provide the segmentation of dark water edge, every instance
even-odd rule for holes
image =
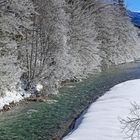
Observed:
[[[117,84],[129,80],[136,79],[140,78],[140,63],[129,63],[131,64],[120,65],[122,66],[113,67],[106,71],[96,75],[90,75],[89,78],[85,79],[81,82],[77,83],[70,83],[61,88],[59,95],[50,97],[48,101],[44,102],[35,102],[37,103],[32,102],[27,104],[22,104],[16,107],[11,111],[4,113],[0,113],[0,140],[61,140],[63,136],[69,133],[75,126],[75,120],[81,116],[81,112],[87,108],[93,102],[99,97],[101,96],[112,87]]]

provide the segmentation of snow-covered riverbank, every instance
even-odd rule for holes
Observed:
[[[30,94],[24,93],[23,93],[16,91],[6,91],[4,96],[1,96],[0,99],[0,110],[2,110],[5,105],[8,105],[13,102],[14,103],[16,103],[26,98],[30,97]],[[24,94],[24,96],[22,95]]]
[[[131,106],[132,105],[130,104],[134,102],[139,103],[140,99],[140,79],[136,80],[133,80],[122,83],[115,86],[103,96],[96,101],[98,102],[93,103],[89,108],[87,112],[83,117],[83,118],[82,122],[76,130],[64,138],[63,140],[112,140],[123,140],[126,136],[122,133],[121,126],[119,118],[125,118],[129,115]]]
[[[18,90],[14,90],[10,91],[7,90],[3,93],[5,93],[3,97],[2,95],[0,98],[0,110],[2,110],[5,105],[9,105],[11,103],[16,103],[26,98],[28,98],[32,95],[28,92],[26,92],[22,89]],[[39,83],[36,85],[36,91],[40,92],[43,88],[43,85]]]

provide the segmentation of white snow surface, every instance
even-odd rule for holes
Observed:
[[[39,82],[36,86],[36,90],[39,91],[41,91],[43,89],[43,85],[40,83]]]
[[[19,92],[14,90],[12,91],[5,91],[5,95],[2,97],[0,97],[0,109],[1,109],[6,105],[8,105],[12,102],[17,103],[15,102],[19,102],[19,101],[24,99],[25,98],[29,97],[31,95],[28,93]],[[24,95],[24,96],[21,95],[25,94]]]
[[[140,98],[140,79],[136,79],[138,80],[133,80],[127,81],[117,85],[110,89],[110,91],[106,92],[106,94],[100,98],[94,103],[90,106],[87,112],[83,117],[83,119],[81,123],[77,129],[66,136],[63,140],[124,140],[125,136],[122,132],[120,120],[120,118],[126,118],[129,114],[130,116],[130,110],[132,107],[131,103],[135,102],[139,104]]]

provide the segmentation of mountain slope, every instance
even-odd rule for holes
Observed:
[[[130,18],[133,24],[136,26],[140,27],[140,12],[133,12],[129,10],[128,9],[127,14]]]

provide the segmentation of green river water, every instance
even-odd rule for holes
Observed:
[[[60,92],[58,95],[50,97],[46,102],[28,102],[22,103],[15,107],[10,111],[0,113],[0,140],[60,140],[64,134],[65,134],[71,129],[69,126],[77,116],[82,111],[91,103],[95,101],[98,97],[102,95],[108,90],[115,85],[119,83],[123,82],[127,80],[140,78],[140,63],[131,63],[111,68],[106,71],[99,74],[94,75],[90,75],[89,78],[85,79],[81,82],[77,83],[72,83],[66,84],[62,89],[61,87]]]

